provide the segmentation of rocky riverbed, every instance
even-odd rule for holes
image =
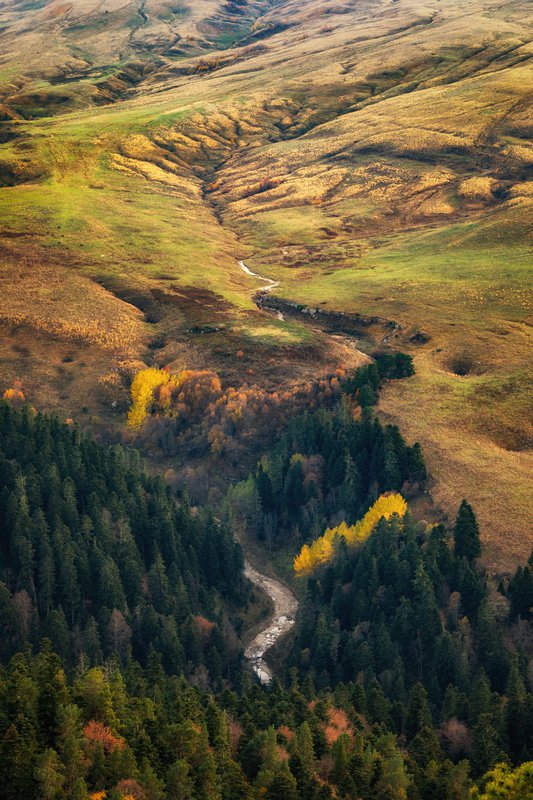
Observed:
[[[262,684],[268,684],[272,678],[272,673],[264,657],[268,651],[282,636],[286,634],[295,623],[295,619],[298,607],[298,601],[290,589],[279,581],[263,574],[246,562],[244,573],[252,582],[268,594],[274,603],[274,612],[265,628],[259,632],[245,650],[245,655]]]

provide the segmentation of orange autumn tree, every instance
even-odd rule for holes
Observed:
[[[334,528],[328,528],[323,535],[317,539],[310,545],[304,545],[294,560],[294,569],[297,575],[309,575],[319,566],[332,560],[334,552],[334,540],[336,535],[345,539],[350,548],[365,541],[370,535],[381,518],[389,519],[396,513],[401,519],[407,511],[407,504],[404,498],[398,493],[382,494],[361,520],[349,527],[344,521]]]
[[[94,719],[87,723],[83,730],[84,737],[89,743],[91,747],[95,747],[101,744],[106,753],[113,753],[116,749],[123,750],[125,745],[124,739],[113,732],[110,727]]]
[[[19,407],[23,405],[25,401],[25,396],[22,387],[22,382],[18,379],[13,382],[13,386],[5,390],[3,394],[3,399],[9,402],[16,407]]]

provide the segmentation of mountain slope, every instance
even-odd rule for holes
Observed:
[[[529,553],[531,530],[528,478],[532,468],[528,394],[531,308],[527,269],[531,259],[531,11],[526,3],[452,2],[338,2],[198,3],[82,3],[45,3],[0,5],[3,120],[1,133],[2,295],[0,311],[6,330],[1,356],[6,385],[20,375],[35,403],[78,415],[84,405],[98,417],[125,402],[128,379],[142,364],[205,364],[234,379],[252,370],[257,381],[287,383],[340,363],[360,363],[356,350],[318,330],[331,324],[289,310],[283,321],[256,308],[251,296],[262,284],[238,268],[243,256],[251,270],[281,283],[270,296],[324,310],[363,314],[397,322],[397,328],[361,327],[360,346],[379,346],[384,337],[415,355],[417,377],[385,390],[381,410],[425,446],[437,501],[451,514],[466,494],[478,511],[491,562],[506,566]]]

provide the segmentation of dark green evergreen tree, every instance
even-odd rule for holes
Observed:
[[[454,529],[454,537],[455,553],[458,558],[465,557],[468,561],[472,561],[481,555],[481,547],[478,524],[472,508],[465,499],[460,506]]]

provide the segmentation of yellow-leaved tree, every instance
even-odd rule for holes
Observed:
[[[323,535],[314,541],[310,546],[304,545],[294,560],[294,569],[297,575],[307,575],[312,573],[317,566],[329,562],[333,558],[334,550],[333,542],[336,536],[344,538],[350,547],[363,542],[368,538],[381,518],[389,519],[395,514],[402,518],[407,510],[407,503],[400,493],[391,493],[380,496],[362,519],[352,526],[348,526],[344,521],[334,528],[328,528]]]
[[[333,529],[333,533],[337,532],[346,537],[348,545],[353,545],[357,543],[364,542],[368,537],[381,518],[390,519],[393,514],[403,517],[407,510],[407,504],[404,498],[398,493],[381,495],[361,520],[351,527],[346,527],[346,531],[342,530],[342,522],[338,529]]]
[[[533,762],[529,761],[514,768],[505,763],[496,764],[489,772],[485,774],[481,781],[483,788],[474,787],[470,792],[470,800],[533,800]]]
[[[294,558],[294,569],[297,574],[308,574],[312,572],[313,568],[313,562],[310,549],[308,545],[303,545],[299,554]]]
[[[131,392],[132,405],[128,415],[128,426],[135,429],[139,428],[145,419],[148,408],[153,399],[153,395],[156,388],[165,384],[170,380],[170,376],[166,371],[154,368],[148,368],[138,372],[135,376],[132,383],[130,392]]]

